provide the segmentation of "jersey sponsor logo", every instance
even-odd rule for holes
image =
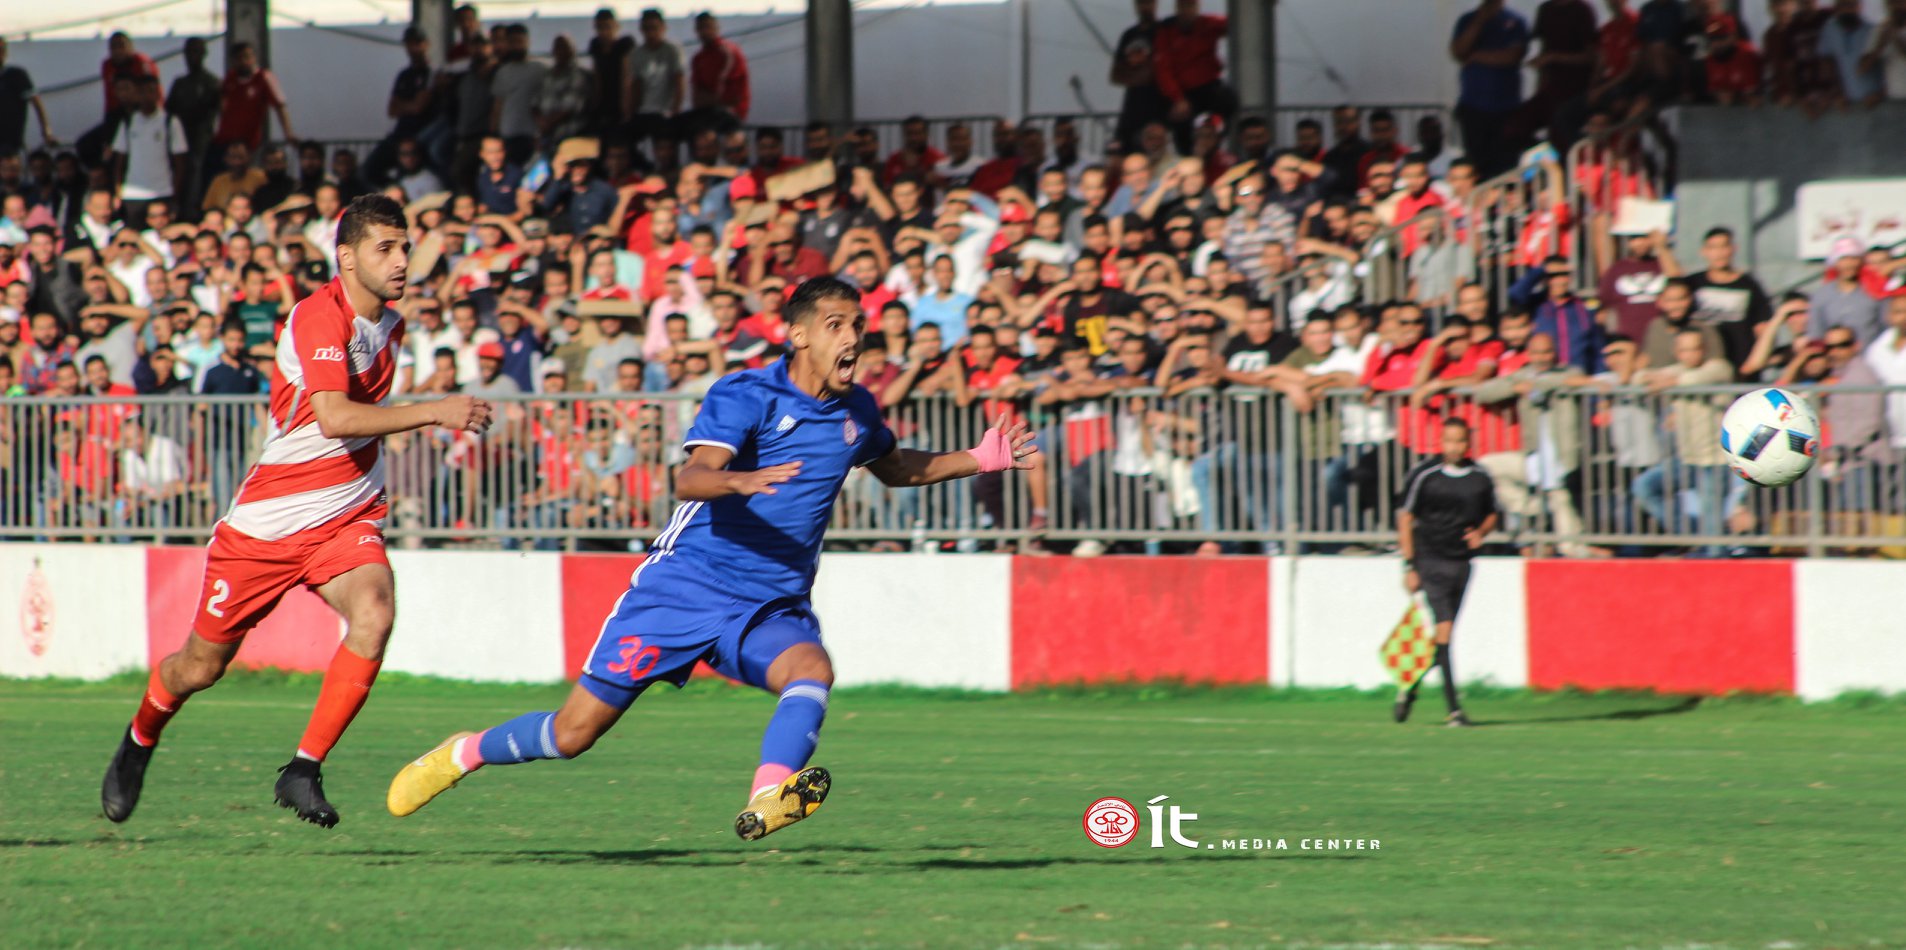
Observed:
[[[356,543],[360,545],[367,544],[371,544],[384,545],[384,538],[380,535],[370,534],[361,536],[357,539]]]
[[[777,424],[776,429],[777,432],[786,432],[792,429],[796,424],[796,420],[790,415],[784,415]]]
[[[851,445],[857,443],[860,433],[856,423],[850,418],[844,422],[843,432],[845,443]]]
[[[313,361],[343,362],[346,358],[344,349],[334,346],[327,346],[315,349],[311,357]]]

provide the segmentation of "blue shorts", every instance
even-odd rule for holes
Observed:
[[[725,677],[765,689],[769,664],[788,648],[801,643],[821,643],[818,621],[807,598],[786,598],[765,602],[735,598],[711,573],[672,554],[651,555],[636,572],[629,587],[615,605],[581,671],[579,683],[593,695],[618,709],[626,709],[649,685],[662,680],[683,687],[698,661],[704,660]]]

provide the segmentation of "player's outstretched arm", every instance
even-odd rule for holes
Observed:
[[[798,474],[802,463],[795,461],[751,471],[727,471],[726,467],[735,454],[725,447],[698,444],[692,451],[688,461],[677,475],[676,493],[679,500],[707,502],[731,495],[777,494],[776,486],[792,479]]]
[[[435,425],[458,431],[484,432],[489,427],[494,409],[489,402],[466,395],[452,395],[435,401],[394,406],[381,406],[353,401],[342,391],[319,391],[311,394],[311,405],[321,432],[326,438],[345,439],[383,436]]]
[[[1002,415],[996,424],[983,435],[979,445],[970,450],[934,453],[898,448],[868,466],[869,470],[886,485],[897,487],[916,487],[984,473],[1032,469],[1037,451],[1031,444],[1033,435],[1023,422],[1008,424],[1008,418]]]

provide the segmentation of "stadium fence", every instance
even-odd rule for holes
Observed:
[[[1906,452],[1881,446],[1854,453],[1829,444],[1811,475],[1784,489],[1757,489],[1733,476],[1705,438],[1695,457],[1677,456],[1675,427],[1713,427],[1742,386],[1671,389],[1572,387],[1517,393],[1499,384],[1414,400],[1408,392],[1331,392],[1304,407],[1273,391],[1241,387],[1165,394],[1137,387],[1103,398],[1042,406],[1028,399],[924,397],[888,408],[888,421],[902,447],[945,451],[971,446],[1002,411],[1024,418],[1036,433],[1046,461],[1041,472],[984,476],[921,489],[889,489],[863,470],[849,476],[830,527],[829,540],[893,548],[979,550],[1005,543],[1094,541],[1134,553],[1184,550],[1210,540],[1242,553],[1321,553],[1389,545],[1407,470],[1437,452],[1441,419],[1456,417],[1472,425],[1472,457],[1495,478],[1506,516],[1494,541],[1531,553],[1583,556],[1682,548],[1696,554],[1906,553]],[[404,545],[459,543],[510,549],[624,548],[660,534],[675,504],[673,482],[697,401],[666,392],[523,396],[500,400],[497,423],[483,436],[432,429],[389,437],[383,461],[390,494],[389,535]],[[33,398],[0,400],[0,537],[13,540],[178,541],[204,539],[229,506],[269,427],[263,397]],[[1835,386],[1810,390],[1815,397],[1906,399],[1906,390]]]

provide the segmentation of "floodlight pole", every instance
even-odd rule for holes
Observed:
[[[271,67],[269,35],[269,19],[268,0],[226,0],[226,41],[225,50],[227,63],[231,58],[231,53],[234,47],[241,43],[250,43],[255,51],[258,64],[261,68]]]
[[[805,18],[806,50],[806,109],[808,120],[826,122],[838,133],[845,132],[854,120],[853,44],[852,37],[852,5],[850,0],[808,0]]]
[[[428,44],[430,63],[439,66],[447,62],[448,54],[453,42],[454,25],[453,20],[453,8],[451,0],[411,0],[411,25],[422,31]]]
[[[1277,108],[1276,9],[1278,0],[1228,0],[1229,30],[1228,57],[1230,74],[1239,97],[1239,117],[1257,116],[1271,120]]]

